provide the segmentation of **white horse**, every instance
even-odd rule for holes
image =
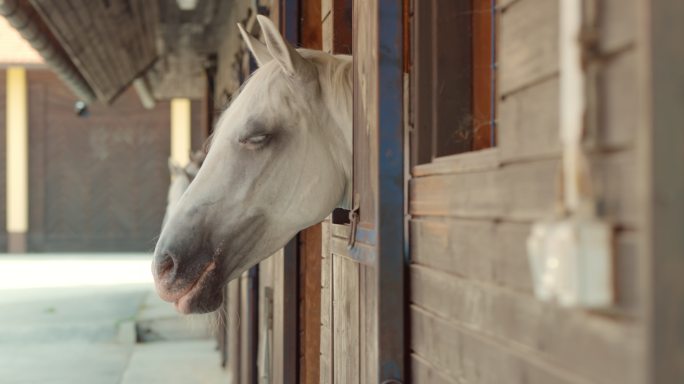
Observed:
[[[205,156],[204,151],[198,151],[190,154],[190,162],[185,166],[181,166],[169,158],[168,163],[171,181],[167,195],[167,204],[162,224],[162,228],[163,228],[171,214],[171,213],[175,208],[181,197],[197,174],[204,160]]]
[[[239,26],[241,32],[259,67],[219,120],[205,161],[194,180],[178,202],[162,231],[155,250],[153,272],[158,293],[165,300],[174,303],[178,311],[185,313],[214,311],[222,301],[221,289],[226,283],[281,248],[299,231],[322,220],[336,207],[349,208],[352,164],[352,73],[350,56],[335,56],[316,51],[291,48],[267,17],[257,16],[266,44],[249,35]]]

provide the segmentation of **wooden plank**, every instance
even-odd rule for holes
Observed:
[[[623,48],[636,42],[636,22],[637,6],[635,0],[606,0],[599,3],[599,11],[600,18],[599,23],[599,36],[600,50],[605,53],[610,53]],[[496,6],[508,13],[514,6],[518,6],[524,0],[498,0]]]
[[[526,241],[530,231],[530,224],[481,220],[467,220],[444,218],[421,218],[412,220],[410,226],[412,263],[469,279],[510,289],[531,296],[533,288],[527,254]],[[634,231],[616,231],[616,255],[615,260],[617,303],[614,312],[634,316],[638,315],[640,307],[640,285],[634,282],[638,280],[638,243]]]
[[[298,270],[299,256],[297,239],[293,238],[283,249],[282,279],[282,284],[279,288],[282,295],[282,336],[283,340],[282,365],[283,368],[282,375],[283,384],[296,384],[299,378],[297,374],[298,366],[298,341],[299,337],[298,332],[299,328],[298,323],[298,296],[297,292],[298,280]]]
[[[496,148],[492,149],[486,149],[457,155],[438,158],[429,163],[415,166],[412,171],[412,176],[417,177],[443,174],[472,172],[496,169],[499,165],[499,151]]]
[[[227,306],[228,290],[227,284],[222,288],[222,292],[223,297],[221,307],[215,312],[215,320],[217,324],[215,331],[216,335],[215,336],[217,343],[217,347],[220,357],[220,364],[222,368],[226,368],[228,363],[228,329],[227,322],[228,310]]]
[[[330,229],[331,236],[334,237],[342,239],[347,239],[349,236],[351,227],[347,224],[331,224]]]
[[[603,383],[639,383],[639,362],[643,357],[640,328],[633,323],[558,307],[552,304],[542,303],[527,295],[473,281],[423,267],[411,266],[412,288],[411,301],[427,310],[479,334],[504,342],[512,342],[528,349],[548,364],[568,371],[572,371],[586,378]]]
[[[601,108],[599,118],[599,130],[597,139],[600,146],[609,148],[630,146],[634,144],[638,128],[639,98],[638,84],[639,80],[637,71],[638,59],[636,50],[631,49],[621,53],[610,61],[604,64],[599,73],[598,80],[599,101]]]
[[[348,240],[336,237],[331,238],[331,249],[334,255],[347,258],[356,262],[368,265],[375,265],[377,258],[376,248],[374,246],[365,244],[357,241],[356,245],[350,250],[348,247]]]
[[[326,17],[322,22],[322,51],[333,54],[333,23],[331,17]]]
[[[227,299],[228,311],[227,322],[228,320],[228,362],[227,366],[229,382],[239,383],[240,378],[240,369],[241,365],[240,352],[240,321],[241,317],[240,310],[240,282],[238,278],[228,283],[228,295]]]
[[[321,277],[322,271],[321,267],[322,237],[321,225],[317,224],[300,232],[300,287],[299,291],[301,296],[300,309],[300,321],[301,339],[299,345],[301,360],[299,372],[299,383],[306,384],[320,384],[320,361],[321,305]]]
[[[285,357],[283,356],[284,352],[284,317],[285,313],[284,296],[284,277],[283,273],[284,269],[284,255],[281,249],[272,256],[273,260],[273,290],[274,294],[273,305],[274,314],[273,315],[273,346],[272,363],[273,369],[271,373],[271,377],[274,384],[284,384],[285,382],[283,365]]]
[[[622,49],[626,46],[636,43],[637,33],[638,28],[634,28],[637,24],[637,0],[606,0],[601,2],[599,11],[600,17],[599,24],[600,48],[602,52],[607,53]]]
[[[299,237],[300,266],[299,287],[300,302],[299,306],[300,320],[299,318],[300,339],[298,348],[300,356],[298,375],[298,382],[304,384],[320,384],[321,368],[320,356],[321,348],[321,276],[322,272],[321,265],[322,237],[321,223],[300,232]],[[299,23],[299,30],[300,42],[303,47],[319,50],[323,48],[321,17],[322,9],[320,1],[301,1],[300,6],[301,17]]]
[[[436,219],[413,219],[410,227],[411,239],[410,243],[412,263],[457,275],[506,287],[530,294],[532,293],[532,282],[527,257],[525,242],[530,230],[529,224],[513,223],[496,223],[492,221],[480,220]]]
[[[75,38],[70,26],[74,24],[80,25],[81,23],[74,10],[66,6],[67,4],[63,2],[32,2],[32,4],[41,15],[53,33],[70,57],[76,67],[81,71],[81,66],[83,61],[97,60],[96,53],[94,47],[85,45],[79,39]],[[97,74],[80,72],[81,74],[91,87],[98,88],[106,84],[108,73],[103,73],[104,77]],[[45,16],[48,13],[49,17]],[[87,35],[86,38],[92,35]]]
[[[330,251],[330,218],[327,218],[322,224],[321,232],[322,236],[321,287],[321,322],[320,345],[320,378],[321,384],[329,384],[333,383],[332,377],[333,371],[333,334],[332,330],[333,326],[332,307],[333,300],[332,281],[332,259],[333,257]]]
[[[273,312],[274,308],[273,285],[274,281],[273,274],[274,257],[271,257],[266,259],[259,264],[259,316],[258,320],[259,324],[258,341],[258,376],[260,381],[272,382],[273,362]]]
[[[78,0],[55,2],[36,0],[31,2],[56,36],[82,75],[86,78],[101,101],[109,102],[123,91],[127,85],[156,59],[157,55],[154,39],[154,34],[145,32],[149,29],[150,16],[156,15],[157,3],[138,0],[131,1],[97,2]],[[146,14],[140,14],[141,10]]]
[[[360,274],[362,281],[360,293],[362,314],[360,318],[360,336],[359,340],[361,344],[360,350],[362,364],[364,368],[360,375],[360,383],[372,383],[376,381],[378,377],[378,344],[370,341],[378,339],[378,316],[377,293],[377,271],[374,266],[360,265]]]
[[[368,353],[368,344],[375,344],[373,343],[363,343],[362,340],[373,340],[368,333],[367,324],[367,318],[374,315],[368,311],[367,303],[369,299],[368,294],[369,291],[373,297],[375,292],[369,285],[367,281],[366,270],[363,266],[359,266],[359,324],[359,369],[359,383],[368,382],[369,372],[377,359],[377,354],[374,355],[375,359],[374,361]]]
[[[452,382],[467,384],[551,384],[587,384],[587,382],[568,372],[556,370],[540,361],[526,350],[512,345],[504,345],[458,326],[417,307],[411,307],[412,348],[415,354],[425,361],[429,361],[438,376],[446,376]]]
[[[477,218],[490,218],[529,221],[544,218],[551,212],[556,200],[556,184],[559,162],[556,158],[531,162],[511,164],[494,171],[422,177],[411,179],[410,198],[410,210],[412,215],[423,216],[443,216]],[[634,158],[628,150],[594,157],[591,162],[593,172],[594,186],[605,205],[604,210],[607,217],[617,223],[628,226],[635,226],[638,220],[638,212],[635,204],[634,181],[631,176],[634,171]]]
[[[558,78],[554,76],[543,82],[510,95],[500,101],[498,122],[499,130],[499,149],[502,162],[520,161],[560,155],[560,140],[558,130]],[[598,84],[600,99],[600,122],[597,132],[588,132],[593,139],[596,148],[610,149],[627,147],[633,145],[638,121],[635,117],[638,111],[638,100],[636,68],[636,56],[634,50],[627,50],[603,64],[599,73]]]
[[[334,339],[333,352],[334,373],[333,378],[333,383],[360,383],[359,369],[360,359],[359,318],[359,265],[351,260],[337,256],[333,256],[333,289],[334,293],[333,310],[333,335]],[[373,343],[370,339],[366,343]]]
[[[244,384],[251,384],[256,381],[257,375],[257,350],[258,346],[257,342],[258,326],[258,310],[256,300],[257,291],[258,289],[256,280],[258,275],[256,268],[252,268],[241,275],[239,279],[240,285],[240,316],[242,320],[240,326],[240,378],[239,383]]]
[[[333,33],[333,38],[332,51],[336,54],[352,54],[352,0],[332,0],[332,7],[330,17],[332,20],[334,32]]]
[[[520,166],[512,165],[499,170],[464,174],[431,176],[412,179],[410,185],[410,211],[412,215],[446,216],[491,218],[502,217],[528,218],[541,217],[552,205],[554,194],[553,184],[547,181],[554,180],[557,167],[557,161],[543,161]],[[512,183],[501,188],[504,179]]]
[[[498,60],[499,64],[498,81],[499,95],[504,96],[512,92],[554,75],[558,70],[558,1],[540,0],[521,0],[505,10],[501,16],[500,21]]]
[[[560,144],[558,122],[558,103],[559,97],[558,78],[554,77],[537,85],[513,94],[504,98],[499,102],[497,123],[498,145],[502,162],[530,159],[559,155],[561,149]]]
[[[332,10],[332,6],[333,0],[322,0],[320,1],[321,5],[321,21],[325,20],[331,12]]]
[[[301,7],[300,36],[300,42],[302,47],[319,50],[322,50],[322,38],[321,21],[322,5],[320,1],[310,1],[306,2],[302,2]]]
[[[378,142],[378,84],[379,72],[377,60],[378,26],[378,6],[377,2],[366,0],[359,0],[354,3],[354,53],[357,58],[354,62],[354,91],[353,104],[354,148],[353,181],[354,203],[359,205],[360,223],[369,228],[374,228],[377,221],[378,162],[377,148],[373,148]]]
[[[287,257],[285,249],[281,249],[272,256],[272,268],[271,273],[273,284],[273,317],[272,366],[271,377],[274,384],[282,384],[295,383],[297,379],[296,371],[297,365],[297,312],[296,279],[297,275],[296,264],[293,266],[291,262]],[[295,284],[293,297],[291,284]]]

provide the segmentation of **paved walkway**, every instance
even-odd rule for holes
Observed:
[[[206,317],[190,319],[178,317],[169,304],[160,302],[153,291],[149,267],[150,255],[27,255],[17,256],[0,254],[0,383],[5,384],[196,384],[228,383],[228,375],[221,369],[214,341],[210,338]],[[135,343],[141,337],[148,342]]]

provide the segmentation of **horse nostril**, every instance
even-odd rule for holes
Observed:
[[[173,274],[175,268],[175,264],[174,258],[172,253],[168,252],[164,252],[162,260],[158,263],[157,268],[158,277],[161,279],[165,279],[169,274]]]

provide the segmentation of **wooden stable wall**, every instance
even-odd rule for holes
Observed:
[[[571,383],[645,383],[644,289],[642,275],[646,260],[639,247],[644,231],[643,206],[639,204],[636,171],[637,152],[635,139],[639,118],[638,58],[643,48],[636,43],[636,0],[601,0],[598,51],[598,100],[593,106],[598,114],[598,128],[588,133],[595,188],[602,198],[601,211],[615,226],[615,268],[618,299],[615,309],[602,311],[569,310],[534,299],[525,244],[532,222],[546,217],[553,211],[560,160],[558,125],[559,71],[558,48],[559,0],[499,0],[497,99],[498,142],[496,148],[449,157],[413,168],[410,184],[410,275],[411,369],[414,383],[485,383],[528,384]]]

